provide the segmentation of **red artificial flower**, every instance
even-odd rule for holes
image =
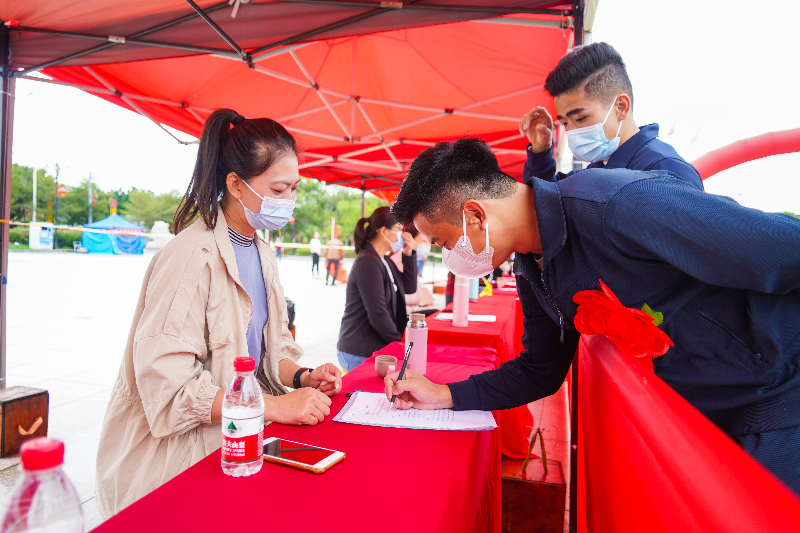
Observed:
[[[572,299],[578,304],[577,312],[574,321],[577,330],[583,334],[601,334],[613,341],[623,352],[635,357],[656,357],[665,354],[673,343],[669,337],[655,325],[653,317],[640,310],[625,307],[608,287],[600,280],[601,290],[586,290],[576,293]]]

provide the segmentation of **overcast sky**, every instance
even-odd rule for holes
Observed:
[[[689,161],[730,142],[767,132],[800,127],[800,108],[797,104],[800,73],[797,67],[798,44],[792,30],[800,18],[800,1],[780,0],[762,4],[742,1],[680,0],[663,1],[601,0],[594,26],[592,40],[609,42],[621,53],[631,75],[635,96],[635,117],[639,125],[660,122],[662,138],[671,144]],[[44,166],[58,162],[62,168],[61,181],[74,186],[92,172],[94,182],[104,190],[135,187],[161,192],[184,191],[190,178],[197,145],[182,146],[143,117],[74,89],[19,79],[17,86],[13,160],[18,164]],[[800,212],[800,153],[749,162],[714,176],[705,182],[708,192],[730,196],[742,204],[764,210]],[[674,124],[674,135],[667,136]]]

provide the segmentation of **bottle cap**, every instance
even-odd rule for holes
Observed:
[[[255,359],[248,357],[238,357],[234,359],[234,370],[237,372],[249,372],[254,371],[255,367]]]
[[[425,321],[425,315],[421,313],[411,313],[409,316],[410,319],[414,321]]]
[[[29,471],[45,470],[59,466],[63,464],[64,452],[64,443],[57,440],[44,437],[39,437],[26,442],[21,446],[20,456],[22,464],[24,470]]]

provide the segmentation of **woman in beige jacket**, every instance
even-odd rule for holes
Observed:
[[[329,414],[330,398],[341,389],[341,371],[330,363],[313,370],[300,368],[296,363],[303,352],[289,334],[286,304],[274,255],[267,244],[256,234],[256,229],[277,229],[290,218],[299,177],[295,139],[279,124],[269,119],[246,119],[232,110],[217,110],[205,122],[191,184],[175,216],[176,238],[155,255],[146,273],[120,369],[104,419],[97,460],[97,503],[102,516],[110,517],[221,447],[220,417],[224,391],[233,376],[233,359],[242,355],[257,359],[256,376],[264,391],[265,420],[288,424],[316,424]]]

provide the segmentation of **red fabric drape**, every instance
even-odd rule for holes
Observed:
[[[584,513],[588,532],[684,533],[688,531],[715,533],[796,531],[800,524],[800,500],[705,417],[637,360],[623,354],[605,337],[583,335],[579,347],[579,391],[582,463],[577,471],[585,478],[579,480],[579,494],[585,490],[586,505],[577,509]]]

